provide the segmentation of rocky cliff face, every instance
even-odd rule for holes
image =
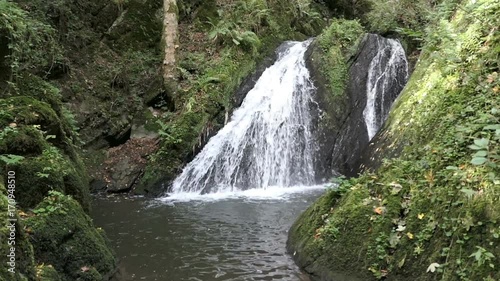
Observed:
[[[384,121],[387,114],[383,109],[388,110],[401,91],[407,79],[407,66],[405,60],[394,60],[394,51],[391,45],[394,41],[375,34],[364,34],[355,52],[351,54],[346,54],[343,63],[340,59],[337,64],[344,63],[347,69],[345,78],[345,86],[341,93],[332,91],[340,91],[337,89],[331,90],[328,83],[328,71],[323,71],[325,58],[325,53],[316,42],[306,54],[308,66],[311,72],[317,89],[315,98],[317,102],[317,106],[313,110],[317,111],[317,125],[318,147],[316,159],[316,169],[318,176],[318,181],[325,181],[335,173],[350,176],[356,175],[358,171],[357,162],[370,141],[367,126],[365,115],[368,100],[367,95],[370,91],[379,92],[372,100],[376,113],[373,118],[378,118],[380,123]],[[337,44],[333,40],[332,45]]]
[[[408,83],[393,107],[385,124],[357,163],[371,171],[342,182],[337,189],[331,189],[300,216],[289,232],[288,249],[298,264],[316,280],[497,280],[500,276],[495,264],[500,253],[498,242],[498,221],[500,217],[498,175],[499,111],[498,46],[500,39],[497,30],[499,5],[498,1],[481,0],[477,1],[459,1],[459,7],[451,13],[447,5],[442,6],[438,25],[430,27],[419,61]],[[477,256],[487,257],[487,263]],[[451,5],[457,2],[445,1]]]

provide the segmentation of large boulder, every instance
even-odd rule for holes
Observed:
[[[317,89],[314,98],[316,102],[311,108],[313,112],[317,145],[317,154],[315,158],[315,170],[317,174],[317,182],[325,181],[335,174],[341,174],[349,176],[356,175],[358,170],[357,161],[369,142],[369,137],[364,117],[364,111],[367,104],[367,95],[370,76],[370,71],[385,70],[392,62],[394,52],[389,46],[392,41],[375,34],[364,34],[362,29],[356,21],[344,21],[340,20],[333,23],[331,27],[314,42],[306,54],[306,62]],[[376,96],[375,103],[377,114],[382,114],[380,110],[390,108],[392,103],[400,93],[407,79],[407,68],[404,61],[390,69],[395,71],[396,76],[383,85],[377,85],[376,91],[383,92]]]
[[[500,254],[498,223],[500,219],[498,147],[500,141],[498,121],[499,82],[498,77],[498,52],[494,47],[500,40],[498,32],[491,31],[499,25],[498,12],[500,6],[498,1],[480,0],[473,2],[464,0],[452,17],[444,16],[437,25],[429,28],[432,32],[427,39],[417,66],[403,92],[394,105],[385,124],[361,160],[372,172],[344,181],[335,189],[331,189],[299,217],[289,232],[288,249],[298,264],[316,280],[413,280],[417,281],[440,280],[498,280],[500,273],[496,267],[497,258]],[[431,40],[435,34],[447,35],[447,40]]]
[[[68,196],[52,190],[49,194],[34,210],[35,215],[28,217],[25,221],[30,241],[33,246],[37,264],[50,264],[63,276],[63,280],[107,280],[112,274],[117,262],[109,243],[103,231],[94,227],[92,220],[84,211],[77,201]]]
[[[34,280],[36,274],[33,248],[24,229],[24,225],[21,221],[15,209],[16,198],[12,191],[9,199],[7,190],[4,184],[4,178],[0,176],[0,220],[2,224],[0,227],[0,239],[2,243],[0,246],[1,261],[2,265],[0,268],[0,280],[25,281]],[[15,227],[9,227],[12,222]],[[14,256],[13,260],[8,256]],[[16,244],[8,243],[13,241]],[[13,237],[16,239],[8,239]],[[14,248],[14,252],[10,251]]]

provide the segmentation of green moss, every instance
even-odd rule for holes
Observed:
[[[24,225],[15,211],[13,217],[9,216],[9,202],[7,196],[7,191],[4,185],[4,178],[0,176],[0,219],[3,223],[0,227],[0,240],[2,241],[2,245],[0,245],[0,253],[2,257],[2,265],[0,268],[0,279],[5,280],[20,281],[35,280],[34,259],[33,249],[24,230]],[[8,269],[6,257],[10,252],[10,247],[15,246],[15,254],[16,258],[15,265],[15,273],[8,272]],[[7,225],[8,219],[16,219],[15,226],[15,245],[8,245],[7,241],[10,236],[10,231]],[[15,194],[17,200],[19,198],[17,192]]]
[[[54,190],[64,192],[73,196],[79,201],[86,210],[89,210],[90,201],[90,197],[88,189],[88,184],[85,172],[77,168],[74,163],[65,156],[56,148],[51,147],[44,150],[40,156],[26,158],[20,162],[10,167],[11,169],[15,170],[20,180],[17,184],[16,191],[18,195],[18,205],[24,208],[31,208],[37,205],[47,194],[50,190]]]
[[[47,198],[38,205],[34,211],[37,215],[26,219],[26,226],[30,228],[30,238],[34,247],[37,262],[51,264],[67,280],[103,280],[102,276],[107,274],[115,268],[116,262],[113,253],[105,236],[93,226],[92,220],[85,213],[78,203],[70,197],[57,192],[52,192]]]
[[[48,145],[40,130],[31,126],[22,126],[13,128],[7,127],[11,129],[3,131],[5,133],[0,139],[0,154],[10,154],[26,156],[36,156],[41,154],[43,150],[48,147]]]
[[[347,78],[348,64],[348,60],[353,56],[364,33],[363,27],[358,21],[348,20],[334,20],[328,28],[318,37],[317,42],[320,48],[315,50],[313,54],[313,60],[326,78],[329,92],[336,96],[341,96],[345,88]]]
[[[42,281],[63,281],[63,280],[60,275],[55,269],[52,265],[48,265],[42,264],[43,265],[39,265],[36,267],[37,273],[37,280]],[[97,280],[99,279],[94,279]]]
[[[55,39],[55,31],[51,26],[46,24],[31,17],[15,3],[8,1],[2,1],[0,4],[0,29],[9,42],[8,46],[9,50],[9,54],[6,58],[6,60],[11,72],[10,82],[16,82],[21,80],[20,74],[29,71],[42,71],[61,56],[61,51]]]
[[[5,108],[4,117],[0,119],[0,127],[4,128],[12,123],[16,126],[27,125],[40,130],[50,143],[66,150],[71,149],[71,141],[76,139],[76,132],[72,131],[71,123],[63,113],[67,111],[61,110],[61,104],[51,98],[48,93],[49,98],[47,98],[49,101],[55,103],[56,109],[59,110],[59,115],[51,105],[47,103],[28,96],[15,96],[4,99],[0,99],[0,104]],[[37,141],[40,147],[39,138],[37,137],[32,142]],[[23,129],[25,133],[30,131],[30,129]],[[33,135],[33,128],[30,134]]]
[[[155,48],[160,50],[160,44],[162,32],[162,13],[160,12],[162,8],[162,1],[146,0],[148,1],[131,0],[127,5],[127,11],[124,15],[123,20],[120,25],[116,26],[109,35],[112,42],[112,46],[117,49],[126,50],[130,49],[139,50],[142,48]],[[175,7],[170,7],[177,9],[176,5]]]
[[[19,78],[23,83],[18,83],[17,87],[17,94],[20,95],[31,97],[39,101],[49,104],[52,109],[59,115],[61,114],[62,107],[60,90],[55,87],[51,84],[39,77],[29,73],[25,73]]]
[[[179,13],[179,10],[177,5],[175,4],[171,4],[169,7],[169,8],[168,12],[171,13],[175,13],[178,17]]]
[[[60,124],[58,116],[50,106],[49,104],[40,101],[33,98],[22,96],[17,96],[1,100],[2,107],[3,105],[6,108],[12,116],[15,116],[15,120],[20,123],[28,125],[34,125],[34,124],[43,126],[42,128],[46,130],[50,129],[52,126]],[[4,121],[6,123],[0,124],[3,128],[9,124]],[[12,123],[14,120],[10,120]]]
[[[339,200],[318,201],[322,210],[333,209],[321,217],[322,221],[316,240],[323,239],[319,246],[311,235],[315,232],[309,227],[317,227],[318,215],[314,214],[301,216],[292,229],[291,247],[299,253],[299,261],[306,259],[324,274],[341,273],[367,280],[377,279],[398,280],[496,280],[500,277],[496,266],[500,254],[498,222],[500,218],[499,190],[498,142],[498,101],[498,52],[491,45],[500,41],[498,34],[490,31],[500,23],[495,15],[500,9],[497,1],[483,0],[471,5],[466,0],[452,19],[443,19],[439,26],[432,27],[419,63],[402,95],[394,106],[377,142],[373,144],[371,159],[399,156],[383,162],[374,172],[344,183],[339,187],[344,194]],[[434,273],[428,268],[435,263],[439,265]]]

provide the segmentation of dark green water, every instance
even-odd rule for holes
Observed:
[[[138,198],[130,199],[116,197],[95,200],[92,215],[96,225],[106,231],[120,259],[120,272],[115,280],[120,281],[127,280],[198,281],[227,280],[309,280],[297,267],[286,251],[285,247],[288,229],[299,214],[309,206],[325,190],[321,189],[314,189],[304,192],[265,196],[260,192],[244,197],[232,196],[228,198],[208,199],[200,197],[183,202],[167,201],[162,202]]]

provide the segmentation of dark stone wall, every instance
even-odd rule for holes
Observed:
[[[343,94],[332,99],[330,96],[336,93],[330,93],[326,84],[326,79],[317,62],[321,59],[319,47],[314,43],[306,54],[306,62],[317,89],[315,96],[316,107],[313,107],[316,125],[317,151],[315,166],[319,182],[327,180],[331,177],[340,174],[347,176],[356,176],[362,163],[359,159],[369,144],[369,139],[363,115],[367,100],[366,94],[367,90],[368,70],[371,62],[377,54],[379,46],[378,41],[387,40],[379,35],[371,34],[366,34],[359,44],[357,52],[348,59],[348,74],[345,89]],[[403,82],[391,86],[391,90],[385,95],[391,98],[384,99],[385,107],[389,107],[402,90]],[[382,63],[386,64],[389,57],[385,57]],[[378,99],[377,103],[382,102]]]

